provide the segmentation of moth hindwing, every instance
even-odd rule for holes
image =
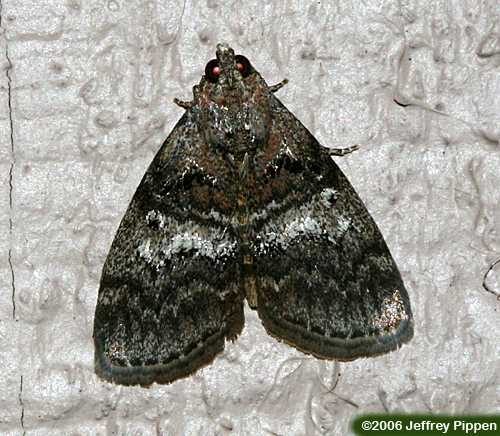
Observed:
[[[163,144],[144,176],[122,220],[103,268],[94,323],[96,373],[107,380],[124,385],[166,383],[188,375],[209,362],[222,350],[226,339],[234,340],[242,330],[244,298],[257,311],[266,330],[273,336],[305,352],[322,358],[347,360],[384,353],[396,348],[413,336],[413,323],[409,300],[399,272],[379,230],[354,190],[328,153],[274,95],[282,84],[269,87],[247,59],[234,53],[228,45],[218,44],[216,58],[207,64],[205,74],[195,88],[193,102],[175,101],[187,110]]]

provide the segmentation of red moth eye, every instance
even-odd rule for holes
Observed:
[[[247,58],[241,55],[236,55],[235,58],[236,69],[239,71],[243,78],[249,76],[252,71],[252,67],[250,63]]]
[[[213,59],[207,63],[205,69],[205,75],[208,80],[213,83],[217,82],[220,75],[220,68],[219,63],[217,59]]]

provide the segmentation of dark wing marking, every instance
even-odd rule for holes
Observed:
[[[227,168],[222,161],[205,159],[208,152],[188,111],[171,133],[155,157],[137,190],[119,227],[103,269],[94,323],[95,358],[96,372],[103,378],[116,383],[148,385],[154,382],[167,383],[191,373],[209,362],[223,349],[225,338],[234,339],[243,327],[243,299],[239,284],[239,260],[237,239],[228,223],[232,199],[227,200]]]
[[[381,354],[394,349],[411,338],[413,333],[413,324],[409,298],[396,265],[377,226],[349,182],[328,154],[307,130],[278,100],[274,99],[276,114],[269,141],[281,139],[279,152],[258,176],[263,180],[263,185],[254,192],[255,208],[249,219],[253,229],[253,272],[258,295],[258,312],[268,332],[301,350],[319,357],[345,359]]]

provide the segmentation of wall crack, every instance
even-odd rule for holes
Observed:
[[[12,76],[11,78],[12,63],[9,54],[8,40],[6,34],[6,29],[3,25],[3,1],[0,0],[0,29],[4,35],[5,47],[4,51],[7,62],[7,67],[5,71],[7,82],[7,92],[8,114],[10,133],[10,146],[11,156],[9,172],[9,238],[10,240],[8,254],[8,262],[10,270],[11,279],[12,318],[16,321],[16,296],[15,273],[12,262],[13,232],[13,176],[16,160],[14,138],[14,134],[12,108]],[[22,393],[23,393],[23,375],[21,375],[18,399],[21,410],[20,417],[20,424],[23,431],[23,436],[26,434],[24,423],[24,417],[25,411]]]
[[[23,377],[21,374],[20,383],[20,387],[19,394],[18,398],[21,409],[20,423],[23,430],[23,436],[26,434],[25,428],[24,425],[24,412],[25,412],[23,400],[22,396],[23,388]]]
[[[5,51],[4,51],[7,62],[6,74],[7,84],[7,97],[10,132],[11,160],[9,171],[9,206],[10,210],[9,217],[9,228],[10,244],[8,252],[8,260],[11,276],[11,286],[12,314],[14,320],[16,317],[16,295],[15,274],[12,261],[13,216],[13,176],[16,159],[15,153],[14,134],[12,110],[12,78],[11,76],[12,64],[9,53],[8,41],[6,35],[6,29],[3,25],[3,1],[0,0],[0,28],[4,34],[5,44]]]

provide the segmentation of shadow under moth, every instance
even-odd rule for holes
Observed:
[[[409,298],[396,265],[377,226],[348,180],[330,157],[330,151],[320,145],[312,135],[283,105],[274,94],[286,81],[270,87],[247,60],[225,44],[218,44],[215,59],[208,63],[200,83],[193,88],[194,101],[175,101],[185,112],[150,164],[120,224],[103,268],[94,322],[95,370],[100,377],[117,384],[146,386],[154,383],[168,383],[192,373],[213,360],[223,349],[226,340],[235,340],[244,326],[244,299],[257,312],[267,332],[274,337],[318,358],[345,360],[377,355],[396,349],[413,336],[413,322]]]

